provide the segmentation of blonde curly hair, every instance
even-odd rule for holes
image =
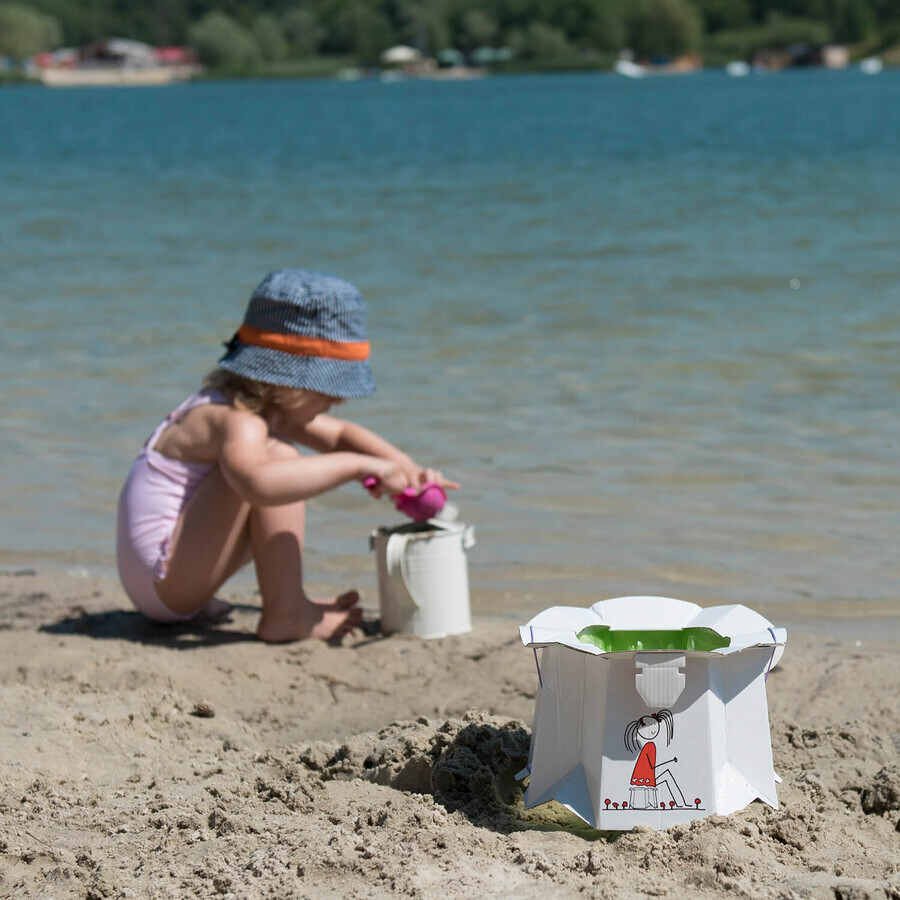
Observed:
[[[211,371],[204,380],[204,386],[221,392],[233,403],[236,408],[259,414],[275,409],[284,399],[286,393],[301,395],[309,392],[299,388],[289,388],[251,379],[223,369],[218,368]]]

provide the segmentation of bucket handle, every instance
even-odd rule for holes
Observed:
[[[406,549],[412,537],[411,534],[390,534],[386,545],[385,552],[386,566],[390,572],[399,567],[405,595],[408,596],[413,606],[418,609],[422,607],[413,595],[410,586],[406,561],[407,556]],[[468,525],[460,536],[463,549],[468,550],[475,545],[474,526]]]
[[[401,578],[403,585],[403,592],[417,609],[419,605],[410,592],[406,560],[406,550],[410,540],[410,534],[391,534],[388,539],[385,550],[385,560],[388,571],[392,572],[399,568]]]

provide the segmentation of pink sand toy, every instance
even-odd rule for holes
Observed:
[[[443,488],[435,482],[427,482],[419,489],[412,487],[407,487],[400,493],[392,496],[396,509],[414,520],[422,522],[431,519],[443,510],[447,500],[446,494]],[[370,490],[378,484],[378,478],[370,477],[363,482],[365,489]]]

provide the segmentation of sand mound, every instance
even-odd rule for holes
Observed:
[[[242,898],[517,897],[585,897],[621,900],[658,896],[899,900],[900,891],[900,709],[885,687],[900,680],[900,657],[895,646],[864,648],[793,637],[789,652],[768,683],[775,768],[782,776],[778,811],[758,802],[730,816],[715,816],[661,831],[597,833],[556,803],[525,811],[515,777],[527,755],[536,680],[533,655],[523,650],[508,620],[479,622],[473,634],[440,641],[362,639],[338,649],[311,642],[273,649],[251,639],[256,609],[237,607],[233,622],[207,631],[155,629],[117,605],[115,589],[86,580],[7,579],[0,602],[0,898]]]
[[[540,890],[589,891],[592,896],[627,897],[687,890],[696,895],[729,893],[750,897],[823,897],[896,898],[899,812],[897,749],[865,725],[828,726],[813,734],[786,722],[774,725],[776,765],[785,774],[780,811],[757,803],[729,817],[715,816],[659,832],[647,829],[621,834],[594,832],[555,804],[524,811],[521,792],[512,777],[527,757],[528,731],[521,721],[472,711],[461,718],[432,723],[425,719],[399,722],[343,742],[313,742],[258,752],[243,749],[233,736],[219,741],[216,755],[200,759],[165,783],[136,771],[110,796],[82,781],[35,779],[18,795],[5,792],[0,812],[12,828],[0,843],[0,851],[12,863],[0,883],[9,895],[39,896],[52,886],[55,896],[105,897],[139,895],[152,884],[158,896],[299,897],[462,894],[494,884],[519,896],[536,896]],[[174,696],[169,708],[156,713],[174,732],[222,726],[214,720],[198,721],[187,703]],[[881,875],[864,878],[847,875],[860,869]]]
[[[514,776],[527,763],[530,735],[523,721],[491,716],[473,709],[461,719],[449,720],[437,727],[423,717],[413,722],[394,723],[376,733],[359,735],[335,749],[327,745],[314,744],[296,750],[296,762],[319,775],[323,781],[360,779],[399,790],[431,795],[448,812],[461,811],[473,823],[495,828],[511,827],[516,817],[510,804],[518,789]]]

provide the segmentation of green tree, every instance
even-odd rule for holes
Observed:
[[[753,11],[749,0],[694,0],[694,4],[702,17],[704,29],[707,33],[714,33],[720,31],[745,27],[753,24]]]
[[[828,25],[824,22],[807,19],[790,17],[777,13],[769,13],[760,36],[762,46],[785,48],[797,43],[822,44],[828,43],[834,38]]]
[[[848,43],[854,43],[862,41],[869,37],[875,30],[876,19],[874,10],[866,0],[838,0],[832,18],[834,36],[837,41]]]
[[[146,38],[149,42],[161,45],[180,44],[185,42],[191,22],[188,5],[181,0],[154,0],[151,10],[151,26]]]
[[[517,58],[536,61],[558,61],[572,56],[574,51],[565,34],[562,30],[541,22],[532,22],[524,29],[512,31],[509,36],[509,42],[516,54]]]
[[[264,13],[254,19],[251,30],[252,35],[256,42],[262,59],[268,62],[277,62],[282,60],[287,56],[288,46],[282,27],[273,15],[269,13]]]
[[[624,3],[619,0],[567,0],[561,3],[554,0],[546,0],[538,18],[544,22],[563,31],[570,42],[584,48],[605,49],[619,49],[624,39]]]
[[[451,39],[450,14],[446,0],[385,0],[383,7],[389,15],[398,39],[415,47],[427,55],[433,55],[455,42]]]
[[[291,51],[299,56],[304,57],[314,55],[323,36],[323,30],[315,14],[305,7],[296,7],[285,13],[283,20],[283,28]]]
[[[195,25],[189,29],[189,41],[202,62],[212,67],[251,68],[259,62],[261,56],[260,49],[252,35],[229,15],[218,9],[208,13]]]
[[[0,56],[5,55],[21,61],[39,52],[50,50],[60,46],[62,39],[62,33],[59,22],[56,18],[39,12],[16,3],[2,3],[0,7]]]
[[[626,23],[628,43],[638,58],[675,57],[698,49],[702,28],[700,17],[695,8],[686,0],[636,0],[630,7]]]
[[[484,46],[492,46],[497,38],[498,32],[497,22],[487,13],[481,9],[468,9],[462,16],[456,44],[462,49],[468,51]]]
[[[396,42],[397,37],[391,23],[383,13],[362,0],[354,0],[348,3],[331,3],[332,13],[323,23],[324,33],[322,40],[322,48],[328,52],[341,54],[348,53],[356,57],[360,64],[366,66],[376,66],[381,52]]]
[[[827,24],[806,19],[789,18],[778,14],[769,14],[765,25],[749,28],[725,31],[713,35],[708,43],[709,48],[718,54],[737,59],[748,59],[758,51],[771,50],[783,50],[794,44],[824,45],[832,40],[832,34]]]
[[[626,38],[626,0],[596,0],[594,7],[594,17],[586,37],[590,46],[603,51],[620,51],[625,44]]]

